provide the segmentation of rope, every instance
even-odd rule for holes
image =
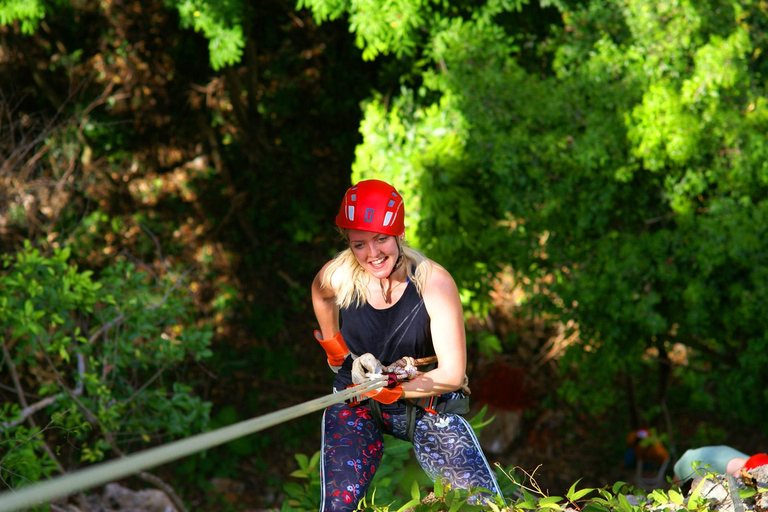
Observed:
[[[377,379],[359,385],[281,410],[248,420],[176,441],[121,458],[93,465],[86,468],[17,490],[0,493],[0,512],[17,512],[31,506],[50,502],[140,472],[228,442],[233,440],[310,413],[376,389],[382,388],[386,383],[386,379]]]

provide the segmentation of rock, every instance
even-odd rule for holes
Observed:
[[[756,497],[754,510],[757,512],[768,512],[768,493],[761,493]]]
[[[148,489],[139,491],[135,491],[114,483],[110,483],[105,486],[103,497],[104,503],[111,507],[107,510],[113,510],[123,512],[177,512],[171,501],[166,494],[159,490],[155,489]]]
[[[738,491],[744,490],[750,487],[757,490],[765,491],[768,487],[768,466],[762,466],[748,471],[743,470],[738,476],[732,477],[720,474],[699,476],[692,482],[690,490],[686,499],[686,504],[694,492],[698,489],[699,496],[707,499],[710,505],[707,509],[719,512],[738,512],[742,510],[746,512],[768,512],[768,492],[760,492],[752,496],[743,499],[739,497]],[[737,502],[734,502],[730,488],[730,482],[736,485],[737,492],[735,494]]]
[[[691,490],[689,494],[693,493],[695,489],[699,489],[699,495],[709,500],[714,505],[714,509],[724,512],[732,512],[733,508],[727,482],[725,475],[716,475],[714,479],[708,476],[701,476],[696,478],[691,485]]]

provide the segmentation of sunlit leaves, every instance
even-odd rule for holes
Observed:
[[[166,0],[166,3],[178,9],[182,28],[191,28],[200,33],[209,41],[209,57],[212,69],[218,70],[225,66],[235,64],[241,60],[245,43],[245,38],[242,27],[244,4],[239,0],[218,0],[214,1],[196,0]]]
[[[445,94],[437,104],[421,106],[412,91],[403,88],[402,94],[387,107],[381,99],[371,99],[364,107],[365,116],[360,127],[364,142],[356,148],[356,160],[353,166],[353,180],[375,178],[388,180],[395,185],[404,197],[406,206],[406,226],[409,242],[418,245],[421,238],[419,224],[422,214],[419,177],[429,168],[448,168],[452,162],[461,161],[467,132],[461,113],[457,111],[450,95]]]
[[[633,116],[628,135],[629,139],[635,143],[633,154],[643,160],[645,166],[648,170],[657,171],[664,169],[669,165],[684,165],[697,154],[701,128],[695,115],[680,99],[672,84],[662,82],[651,85],[644,95],[642,103],[633,110]],[[698,195],[700,189],[693,192]]]
[[[356,177],[380,177],[395,181],[417,200],[420,245],[455,273],[471,301],[483,300],[482,285],[499,265],[510,265],[531,280],[557,274],[549,290],[560,302],[551,312],[577,321],[584,338],[563,361],[577,363],[579,377],[563,393],[596,412],[609,406],[612,399],[595,395],[621,373],[645,376],[657,363],[651,355],[679,341],[708,353],[726,353],[753,343],[764,348],[764,332],[755,316],[768,291],[761,269],[768,264],[764,215],[768,178],[768,150],[764,79],[759,73],[760,15],[756,7],[726,0],[712,2],[623,0],[618,2],[552,2],[561,9],[562,25],[550,28],[538,43],[553,46],[551,72],[530,73],[516,61],[517,44],[494,14],[517,6],[492,2],[479,4],[469,16],[454,16],[433,6],[421,6],[427,22],[421,89],[403,88],[400,96],[370,103],[362,126],[364,140],[357,153]],[[315,1],[326,9],[355,11],[354,4]],[[370,21],[350,27],[357,35],[385,26]],[[744,400],[755,405],[758,397],[742,386]],[[455,138],[445,136],[455,125],[451,120],[461,120]],[[404,33],[375,36],[381,41],[392,41]],[[383,12],[393,4],[379,1],[375,7]],[[718,363],[744,366],[731,357]],[[442,120],[446,131],[435,129]]]
[[[31,34],[36,30],[39,23],[46,15],[43,1],[37,0],[4,0],[0,5],[0,25],[8,25],[16,21],[20,22],[21,32],[25,34]]]

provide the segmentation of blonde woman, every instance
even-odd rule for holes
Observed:
[[[466,368],[466,343],[461,302],[455,282],[444,268],[404,243],[404,208],[402,197],[391,185],[375,179],[358,182],[346,192],[335,222],[344,234],[348,247],[322,267],[312,283],[312,300],[319,327],[314,336],[326,351],[329,364],[335,373],[334,388],[341,391],[353,384],[353,373],[381,372],[389,378],[387,387],[363,396],[361,400],[331,406],[324,412],[321,477],[323,494],[320,511],[352,511],[365,494],[382,457],[384,433],[412,441],[418,462],[432,479],[440,478],[454,488],[478,490],[481,496],[501,495],[496,479],[468,422],[461,415],[469,408],[462,390]],[[438,362],[430,368],[414,369],[412,358],[424,360],[434,356]]]

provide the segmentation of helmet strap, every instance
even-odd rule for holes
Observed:
[[[389,304],[390,300],[384,287],[384,281],[387,280],[388,281],[395,272],[402,266],[403,262],[403,254],[401,245],[399,237],[396,237],[396,240],[398,248],[398,256],[392,270],[388,276],[384,279],[380,279],[380,283],[382,295],[384,299],[385,303]],[[390,292],[391,290],[391,282],[390,284]]]

